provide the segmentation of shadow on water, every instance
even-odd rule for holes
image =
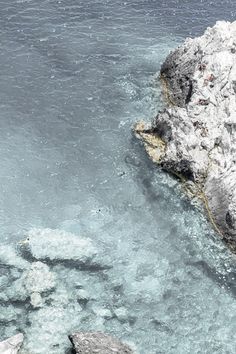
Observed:
[[[53,260],[47,257],[43,258],[44,259],[36,258],[35,258],[27,248],[19,248],[20,253],[23,258],[30,262],[35,262],[40,261],[45,263],[49,266],[52,267],[58,265],[62,265],[67,268],[72,269],[77,269],[83,271],[88,271],[92,273],[94,273],[110,269],[113,267],[109,265],[102,265],[92,259],[91,260],[83,261],[76,260],[70,259],[53,259]]]
[[[184,263],[186,264],[184,265],[193,267],[199,270],[206,276],[215,283],[221,288],[225,288],[226,289],[231,293],[233,297],[236,297],[236,285],[235,281],[236,277],[236,271],[226,272],[226,274],[224,275],[218,272],[216,268],[211,267],[206,261],[201,260],[199,261],[189,261]]]
[[[159,189],[158,193],[155,187],[153,185],[153,181],[154,177],[157,172],[157,168],[147,156],[142,145],[135,136],[132,136],[130,142],[130,149],[131,153],[125,157],[125,161],[128,166],[133,170],[135,169],[136,175],[135,173],[136,182],[140,185],[144,195],[150,204],[152,204],[162,200],[163,196]]]

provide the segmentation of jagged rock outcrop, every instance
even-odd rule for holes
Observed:
[[[218,232],[227,240],[230,245],[236,249],[236,22],[219,21],[213,28],[208,28],[203,36],[193,39],[187,39],[182,45],[169,55],[162,66],[160,75],[167,104],[165,109],[159,113],[150,127],[143,123],[138,123],[135,128],[136,134],[143,142],[150,157],[165,169],[180,176],[191,188],[192,193],[203,200],[210,218]]]
[[[113,354],[117,353],[122,354],[135,354],[127,345],[122,343],[116,339],[110,336],[103,333],[97,332],[77,332],[79,333],[72,334],[69,338],[73,345],[76,354]]]
[[[1,342],[0,343],[0,353],[3,354],[17,354],[23,342],[23,334],[20,333],[8,339]]]

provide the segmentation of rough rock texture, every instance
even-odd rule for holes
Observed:
[[[0,292],[0,301],[8,303],[9,302],[24,302],[29,300],[32,306],[36,308],[42,306],[44,294],[45,295],[55,289],[56,283],[56,278],[55,274],[51,271],[47,265],[41,262],[34,262],[28,265],[28,269],[24,270],[20,276],[15,280],[10,282],[10,284],[6,284],[4,291]],[[0,323],[1,321],[1,315],[4,314],[0,314]],[[17,315],[13,310],[12,313]]]
[[[0,353],[3,354],[17,354],[23,342],[23,334],[20,333],[4,341],[0,342]]]
[[[210,219],[219,233],[235,248],[236,244],[236,22],[231,23],[222,21],[217,23],[213,28],[208,28],[203,36],[193,39],[187,39],[185,43],[168,56],[161,69],[161,79],[168,106],[158,114],[151,127],[141,123],[137,124],[135,130],[138,137],[142,139],[148,153],[153,160],[167,170],[180,176],[191,188],[194,195],[200,197],[204,202]]]
[[[80,332],[73,334],[69,337],[74,347],[76,354],[134,354],[134,352],[126,345],[120,342],[116,339],[112,337],[102,333],[98,332],[88,332],[86,333]]]
[[[91,240],[87,238],[82,238],[72,233],[61,230],[45,229],[38,229],[34,228],[29,231],[27,238],[22,244],[28,251],[34,259],[40,260],[57,261],[76,261],[82,264],[88,262],[95,256],[97,252],[93,245]]]
[[[85,238],[63,230],[55,229],[39,229],[33,228],[28,233],[26,239],[20,242],[20,247],[21,253],[25,258],[33,260],[39,260],[47,263],[51,265],[54,264],[66,264],[70,266],[73,264],[82,269],[86,269],[96,271],[109,268],[111,266],[107,263],[107,259],[103,255],[95,246],[93,241],[89,238]]]

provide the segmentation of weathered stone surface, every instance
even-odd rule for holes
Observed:
[[[61,230],[45,229],[34,229],[36,228],[30,230],[25,241],[22,242],[21,247],[22,252],[27,252],[33,259],[45,261],[50,263],[62,262],[66,262],[71,264],[76,263],[77,265],[86,266],[95,265],[96,263],[97,250],[96,249],[89,238],[83,238],[76,235],[72,233]]]
[[[53,289],[55,286],[55,274],[50,271],[49,267],[45,264],[41,262],[35,262],[33,263],[32,263],[29,269],[23,274],[22,278],[23,286],[25,287],[29,294],[34,293],[40,293]]]
[[[158,114],[152,125],[146,126],[142,123],[138,123],[136,127],[136,135],[141,138],[150,157],[167,170],[180,176],[185,181],[192,181],[195,186],[195,194],[204,201],[210,219],[219,233],[232,245],[236,247],[236,22],[231,23],[220,21],[212,28],[207,29],[203,36],[193,39],[188,39],[178,48],[168,56],[161,69],[161,77],[167,102],[166,108]]]
[[[3,295],[5,296],[0,296],[0,300],[4,302],[15,301],[22,301],[24,302],[30,299],[31,305],[34,307],[41,307],[43,303],[42,295],[54,289],[56,285],[56,278],[55,273],[52,272],[47,265],[41,262],[34,262],[28,265],[28,269],[23,272],[20,277],[11,283],[11,286],[9,286],[5,289]]]
[[[69,340],[70,339],[74,347],[76,354],[135,354],[127,345],[122,343],[116,339],[108,335],[98,332],[79,332],[69,336]]]
[[[0,353],[3,354],[17,354],[23,342],[23,334],[20,333],[4,341],[0,342]]]

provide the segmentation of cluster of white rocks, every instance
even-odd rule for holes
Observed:
[[[130,317],[127,309],[123,306],[107,307],[98,303],[96,298],[104,290],[99,288],[98,294],[91,295],[84,285],[89,281],[88,274],[92,269],[92,274],[97,273],[99,278],[100,270],[111,268],[105,257],[103,257],[102,252],[93,240],[62,230],[53,229],[31,229],[27,234],[24,240],[15,245],[0,245],[0,262],[7,270],[6,275],[0,275],[0,323],[4,325],[22,323],[21,314],[25,313],[30,326],[26,330],[24,350],[28,353],[33,347],[33,352],[41,354],[47,340],[46,348],[50,348],[52,354],[58,353],[58,343],[68,349],[69,341],[65,334],[76,330],[81,322],[85,320],[89,322],[93,321],[93,329],[106,330],[104,325],[105,321],[114,320],[121,323],[129,323]],[[0,354],[16,354],[20,348],[23,341],[23,334],[18,334],[0,343]],[[75,282],[70,287],[70,292],[67,288],[67,282]],[[118,346],[116,340],[113,345]],[[20,307],[14,306],[16,302]],[[100,352],[104,353],[98,345]],[[120,349],[125,347],[120,344]],[[111,343],[109,337],[107,342]],[[37,343],[34,338],[38,338]],[[127,352],[122,350],[122,354]]]
[[[210,219],[217,230],[234,249],[236,245],[236,22],[219,21],[213,28],[208,28],[202,36],[194,39],[189,38],[178,48],[169,55],[162,66],[160,75],[167,104],[165,109],[160,112],[150,126],[141,122],[136,125],[135,130],[136,134],[143,142],[148,153],[152,160],[160,165],[165,169],[181,177],[193,195],[203,200]]]

